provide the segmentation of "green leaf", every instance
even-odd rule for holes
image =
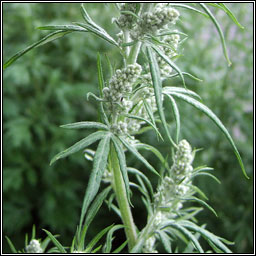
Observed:
[[[214,16],[205,4],[201,3],[199,3],[201,6],[209,16],[214,24],[217,30],[221,40],[223,52],[225,57],[227,61],[229,66],[232,64],[229,58],[227,50],[226,45],[225,39],[221,28],[218,22]]]
[[[246,178],[249,179],[249,178],[246,173],[241,157],[234,143],[232,138],[227,130],[220,120],[208,107],[194,99],[190,97],[179,93],[174,93],[173,91],[172,95],[181,99],[185,101],[198,109],[204,113],[210,118],[214,121],[214,122],[221,130],[223,132],[233,148],[235,154],[238,160],[243,173]]]
[[[32,229],[32,235],[31,240],[36,239],[36,229],[35,224],[33,224]]]
[[[171,245],[169,236],[163,231],[161,230],[157,230],[159,231],[156,231],[159,236],[160,240],[164,247],[167,253],[172,253]]]
[[[101,62],[101,57],[99,53],[97,53],[97,65],[98,77],[99,89],[100,97],[103,98],[103,94],[104,82],[103,72]],[[106,114],[104,110],[104,107],[102,102],[99,103],[100,107],[100,110],[101,120],[105,122],[108,126],[109,124],[109,122]]]
[[[203,205],[209,209],[210,211],[214,213],[217,218],[218,216],[216,212],[209,204],[202,200],[194,196],[189,197],[191,198],[187,198],[184,200],[195,201]]]
[[[199,79],[199,78],[194,76],[191,74],[186,72],[182,72],[182,74],[187,76],[199,82],[203,82],[203,80]],[[177,74],[174,74],[168,77],[168,78],[172,78],[180,75],[178,74],[180,73],[175,73]]]
[[[169,168],[168,164],[162,155],[159,150],[152,146],[148,144],[142,143],[136,143],[135,146],[137,149],[142,149],[151,151],[161,162],[165,167],[167,169]]]
[[[113,239],[114,241],[113,233],[117,230],[118,230],[125,227],[123,226],[125,225],[116,225],[112,227],[108,232],[106,242],[104,253],[109,253],[111,252],[112,244]]]
[[[128,117],[129,118],[140,120],[145,122],[151,126],[160,137],[162,139],[163,141],[163,139],[160,133],[155,125],[148,120],[139,116],[129,115],[131,114],[125,114],[124,116]]]
[[[159,56],[168,64],[178,73],[182,80],[183,84],[183,85],[186,89],[185,80],[182,72],[176,64],[167,56],[166,56],[164,52],[157,47],[156,46],[152,46],[152,47]]]
[[[191,176],[191,179],[194,177],[202,175],[203,176],[208,176],[214,179],[217,183],[221,184],[221,182],[218,178],[213,175],[209,173],[203,172],[199,172],[194,174]]]
[[[19,52],[13,56],[7,61],[4,63],[3,68],[4,69],[5,69],[15,62],[18,59],[26,53],[33,49],[34,48],[50,42],[61,37],[62,37],[67,34],[72,32],[66,31],[56,31],[46,36],[37,42],[29,46],[23,50]]]
[[[126,240],[125,242],[121,244],[118,248],[113,251],[113,254],[117,254],[121,252],[123,248],[127,245],[128,241]]]
[[[6,239],[12,252],[13,253],[17,254],[17,251],[15,247],[11,241],[6,235],[5,237]]]
[[[82,27],[91,32],[99,37],[116,46],[119,48],[119,46],[117,42],[104,30],[104,31],[96,29],[95,27],[90,25],[79,22],[75,22],[74,24],[76,24],[81,27]]]
[[[59,250],[59,252],[63,253],[67,253],[65,249],[55,237],[48,231],[44,229],[42,229],[45,233],[46,231],[46,233],[51,240]]]
[[[188,237],[193,243],[195,247],[200,253],[204,253],[204,251],[198,241],[196,237],[188,230],[181,225],[178,224],[180,223],[173,223],[172,226],[176,227],[178,229]]]
[[[96,195],[99,189],[101,180],[107,164],[108,154],[109,154],[110,142],[110,133],[104,133],[104,137],[100,142],[95,153],[93,164],[93,170],[92,170],[86,190],[82,208],[79,227],[79,231],[78,234],[80,234],[80,232],[84,218],[85,215],[88,208],[88,207]]]
[[[160,76],[159,69],[157,62],[151,47],[147,45],[146,50],[149,61],[150,71],[153,83],[154,90],[156,101],[157,106],[160,118],[162,122],[166,133],[172,145],[176,148],[177,148],[177,146],[172,139],[169,132],[166,121],[163,109],[162,102],[162,87],[161,80]]]
[[[109,226],[98,233],[92,240],[88,245],[85,250],[84,252],[86,253],[90,253],[92,251],[93,247],[105,234],[106,233],[112,228],[114,224],[113,224]]]
[[[59,153],[51,160],[50,165],[51,165],[56,161],[60,159],[68,156],[90,145],[100,139],[101,139],[106,136],[107,132],[99,131],[96,132],[91,134],[85,138],[81,140],[72,146],[65,150]]]
[[[178,108],[176,103],[172,96],[168,95],[170,94],[164,94],[170,99],[171,103],[173,112],[175,120],[176,126],[176,140],[177,144],[179,142],[180,126],[180,117]]]
[[[133,174],[137,175],[143,178],[149,189],[152,196],[153,196],[153,189],[150,181],[147,177],[146,175],[145,175],[140,171],[134,168],[130,167],[128,167],[128,171]]]
[[[172,94],[172,92],[175,92],[184,94],[195,97],[199,99],[201,99],[201,98],[198,94],[191,90],[185,88],[177,87],[173,87],[167,86],[163,88],[163,93],[168,94]]]
[[[71,129],[77,129],[92,128],[108,130],[108,127],[105,125],[101,123],[97,122],[82,121],[82,122],[71,123],[69,124],[59,126],[62,128]]]
[[[134,147],[130,144],[124,139],[122,137],[118,137],[119,139],[128,150],[136,157],[151,171],[158,176],[159,176],[158,172],[154,169],[154,167],[150,165],[146,159],[137,151],[135,147]]]
[[[244,27],[240,24],[235,16],[229,8],[223,3],[216,3],[218,4],[212,3],[208,3],[208,4],[221,9],[231,18],[236,25],[242,29],[244,29]]]
[[[124,182],[126,191],[127,198],[129,203],[131,204],[130,199],[129,179],[128,177],[127,170],[125,154],[123,150],[121,142],[113,135],[111,138],[112,141],[114,145],[117,155],[120,167],[120,168]]]
[[[111,189],[111,186],[110,186],[106,188],[96,197],[88,211],[87,215],[86,216],[85,223],[84,225],[88,227],[94,218],[101,206],[103,202],[107,196]]]
[[[180,224],[184,227],[191,229],[196,232],[199,232],[205,239],[210,241],[217,246],[222,250],[227,253],[232,253],[232,251],[228,248],[221,242],[221,238],[217,236],[206,230],[205,229],[198,226],[190,221],[185,220],[183,221],[179,221],[179,225]]]
[[[37,29],[42,30],[58,30],[67,31],[74,32],[72,31],[84,32],[88,32],[87,30],[78,26],[72,25],[51,25],[47,26],[42,26],[37,28]]]
[[[177,8],[177,7],[188,9],[188,10],[196,12],[201,14],[208,18],[210,17],[205,13],[204,13],[199,10],[188,5],[182,4],[173,3],[169,3],[169,5],[173,6]]]

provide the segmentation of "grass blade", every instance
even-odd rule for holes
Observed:
[[[59,126],[62,128],[71,129],[77,129],[92,128],[108,130],[108,127],[105,125],[101,123],[97,122],[82,121],[82,122],[71,123],[69,124]]]
[[[225,39],[221,28],[218,22],[214,16],[205,4],[201,3],[199,3],[201,6],[209,16],[213,22],[217,30],[221,40],[223,52],[225,57],[227,61],[229,66],[232,64],[229,58],[227,50],[226,45]]]
[[[181,99],[185,101],[201,111],[206,114],[209,118],[213,120],[214,122],[221,130],[223,132],[230,143],[236,156],[238,160],[243,173],[246,178],[249,179],[249,178],[246,173],[240,154],[235,145],[231,136],[225,127],[220,120],[208,107],[194,99],[190,97],[179,93],[174,93],[173,91],[172,95]]]
[[[92,170],[86,190],[82,208],[79,227],[79,231],[78,234],[80,234],[80,232],[84,218],[84,217],[89,206],[92,201],[96,195],[99,189],[102,176],[107,164],[108,154],[109,154],[110,142],[110,133],[103,133],[105,134],[104,138],[102,138],[96,150],[93,162],[93,170]]]
[[[19,52],[13,56],[7,61],[4,63],[3,68],[4,69],[5,69],[11,65],[18,59],[28,52],[34,48],[42,45],[57,39],[64,36],[65,35],[72,32],[69,31],[56,31],[46,36],[37,42],[29,46],[23,50]]]
[[[168,129],[164,113],[162,103],[162,87],[160,75],[158,65],[155,57],[151,47],[147,45],[146,50],[149,61],[151,77],[152,77],[153,84],[155,95],[157,106],[160,118],[162,122],[166,133],[172,145],[176,148],[177,148],[177,146],[172,139]]]
[[[91,134],[85,138],[81,140],[72,146],[65,150],[59,153],[55,156],[53,158],[50,163],[51,166],[55,161],[68,156],[90,145],[100,139],[101,139],[106,136],[107,132],[99,131],[96,132]]]

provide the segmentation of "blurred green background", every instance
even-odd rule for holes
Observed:
[[[87,135],[89,131],[79,130],[74,131],[61,129],[58,125],[85,120],[97,120],[97,106],[93,100],[86,101],[86,93],[90,91],[97,94],[97,80],[96,53],[100,51],[106,68],[105,53],[114,65],[120,65],[121,59],[115,48],[90,34],[73,33],[60,39],[33,50],[3,72],[3,231],[13,242],[18,249],[24,248],[25,233],[31,234],[32,224],[37,225],[37,238],[45,238],[42,228],[49,229],[52,233],[61,235],[60,240],[64,245],[70,245],[79,220],[80,210],[92,163],[84,159],[82,151],[49,167],[50,159],[57,153]],[[200,224],[206,223],[209,230],[216,234],[235,242],[231,249],[237,253],[251,253],[253,249],[253,4],[245,3],[228,4],[245,29],[240,29],[220,10],[213,10],[223,28],[233,66],[229,67],[223,56],[220,41],[211,21],[198,14],[180,8],[181,18],[177,26],[190,37],[181,46],[182,57],[176,62],[183,71],[190,72],[204,81],[199,83],[187,78],[187,87],[197,92],[202,97],[204,104],[211,108],[223,122],[233,137],[242,157],[248,174],[252,178],[248,181],[244,178],[232,149],[228,142],[212,121],[196,110],[178,101],[181,114],[182,130],[182,138],[187,139],[194,147],[205,149],[197,153],[194,166],[205,164],[214,168],[215,175],[222,181],[221,185],[203,177],[194,181],[208,195],[210,205],[217,211],[219,219],[206,209],[197,216]],[[70,24],[74,21],[82,21],[79,3],[3,3],[3,56],[4,62],[15,53],[41,38],[47,33],[34,29],[39,26],[54,24]],[[92,18],[113,36],[119,31],[111,21],[112,17],[117,14],[112,4],[94,3],[85,5]],[[121,222],[117,216],[109,210],[104,204],[89,230],[88,239],[108,225]],[[140,200],[140,196],[135,190],[133,196],[135,222],[141,229],[146,221],[146,211]],[[159,142],[152,133],[148,132],[138,137],[144,142],[155,145],[165,155],[170,154],[168,145]],[[182,86],[179,78],[165,82],[169,85]],[[142,166],[129,156],[128,160],[131,165],[144,170]],[[10,252],[7,242],[3,239],[3,252]],[[173,124],[173,118],[167,110],[167,121]],[[124,238],[121,231],[116,239],[117,243]],[[105,76],[109,79],[108,70],[104,67]],[[158,163],[152,159],[152,164],[158,168]],[[149,176],[155,184],[154,176]],[[152,155],[144,153],[145,158]]]

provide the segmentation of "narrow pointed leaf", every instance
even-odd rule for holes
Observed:
[[[113,254],[117,254],[121,252],[124,247],[125,249],[126,244],[127,246],[128,241],[127,240],[122,244],[118,247],[118,248],[113,251]]]
[[[182,72],[182,74],[187,76],[199,82],[203,82],[203,80],[199,79],[199,78],[194,76],[194,75],[191,74],[186,72]],[[174,74],[168,77],[168,78],[172,78],[180,75],[177,73],[175,74]]]
[[[99,37],[116,46],[119,47],[117,42],[105,31],[99,30],[94,27],[90,25],[79,22],[75,22],[74,24],[76,24],[81,27],[82,27],[98,36]]]
[[[200,233],[206,240],[210,241],[220,248],[222,250],[227,253],[232,253],[232,251],[228,248],[221,242],[221,238],[213,234],[205,229],[198,226],[192,222],[190,221],[185,220],[183,221],[179,221],[179,225],[180,224],[184,227],[191,229],[196,232]]]
[[[172,96],[171,96],[168,94],[166,94],[169,99],[170,99],[171,103],[174,116],[176,125],[176,140],[177,144],[179,142],[180,126],[180,117],[178,108],[176,103]]]
[[[188,237],[193,243],[195,247],[200,253],[204,253],[204,251],[198,241],[196,237],[188,230],[181,225],[174,223],[171,225],[175,227],[178,229]]]
[[[129,115],[131,114],[125,114],[126,117],[139,120],[142,121],[143,121],[150,125],[160,137],[162,139],[163,141],[163,139],[160,133],[155,125],[148,120],[139,116]]]
[[[17,251],[15,247],[11,241],[6,235],[5,237],[12,252],[13,253],[17,254]]]
[[[103,98],[103,94],[104,82],[103,72],[101,62],[101,57],[99,53],[97,55],[97,63],[98,79],[99,89],[100,97]],[[105,123],[109,125],[109,122],[106,114],[104,110],[104,107],[102,102],[99,103],[100,109],[101,120],[105,122]]]
[[[201,111],[206,114],[209,118],[213,120],[214,122],[221,130],[223,132],[230,143],[238,160],[243,173],[246,178],[249,179],[249,178],[246,173],[241,157],[234,143],[232,138],[227,130],[220,120],[208,107],[194,99],[190,97],[179,93],[174,93],[173,91],[172,95],[181,99],[185,101]]]
[[[46,231],[46,233],[51,240],[59,250],[61,253],[67,253],[65,249],[60,243],[51,233],[51,232],[48,231],[44,229],[42,229],[45,233]]]
[[[174,147],[177,147],[173,140],[172,139],[168,129],[164,113],[162,103],[162,87],[161,80],[160,76],[159,69],[157,62],[151,47],[147,45],[146,50],[149,61],[150,71],[153,83],[154,90],[157,106],[160,118],[162,122],[166,133],[171,143]]]
[[[46,36],[37,42],[29,46],[23,50],[19,52],[12,57],[7,61],[4,63],[3,68],[5,69],[8,67],[18,59],[28,52],[34,48],[42,45],[47,43],[64,36],[65,35],[72,32],[58,31],[56,31]]]
[[[36,29],[43,30],[55,30],[70,31],[70,32],[73,31],[84,32],[88,32],[87,30],[81,27],[73,25],[51,25],[47,26],[41,26]]]
[[[105,125],[101,123],[97,122],[82,121],[82,122],[71,123],[69,124],[59,126],[62,128],[71,129],[77,129],[92,128],[108,130],[108,127]]]
[[[182,72],[176,64],[167,56],[166,56],[164,52],[157,47],[156,46],[152,46],[152,47],[161,58],[168,64],[178,73],[182,80],[184,86],[186,89],[185,80]]]
[[[113,224],[109,226],[98,233],[92,240],[88,245],[85,250],[85,253],[90,253],[92,250],[94,246],[113,226]]]
[[[218,4],[212,3],[208,3],[208,4],[221,9],[231,18],[236,25],[242,29],[244,29],[244,27],[240,24],[235,16],[229,8],[223,3],[216,3]]]
[[[167,86],[163,88],[163,93],[168,94],[172,94],[172,92],[175,92],[184,94],[195,97],[196,98],[201,99],[201,98],[198,94],[191,90],[185,88],[177,87],[173,87]]]
[[[158,233],[156,234],[158,234],[163,245],[167,253],[172,253],[171,245],[169,236],[164,232],[165,231],[160,230],[156,232]]]
[[[51,160],[50,165],[51,165],[56,161],[60,159],[68,156],[90,145],[100,139],[101,139],[106,136],[107,132],[99,131],[96,132],[91,134],[85,138],[81,140],[72,146],[65,150],[59,153]]]
[[[103,202],[106,198],[111,189],[111,186],[110,186],[105,189],[97,196],[89,209],[87,214],[86,217],[85,222],[85,226],[89,227],[90,224],[94,218],[101,206]]]
[[[158,172],[155,170],[153,166],[149,164],[147,160],[137,151],[137,149],[130,144],[124,139],[122,137],[118,137],[119,139],[128,150],[136,157],[151,171],[155,174],[159,176]]]
[[[116,225],[112,227],[108,232],[106,241],[106,245],[104,253],[110,253],[112,248],[112,241],[114,240],[113,233],[117,230],[124,228],[124,225]]]
[[[177,9],[177,7],[188,9],[188,10],[196,12],[201,14],[208,18],[210,17],[206,14],[207,13],[202,12],[199,10],[188,5],[182,4],[173,3],[169,3],[170,5],[176,7]]]
[[[110,133],[104,133],[105,135],[100,142],[95,153],[94,159],[93,162],[93,169],[90,176],[83,203],[80,220],[79,229],[79,235],[81,229],[85,214],[90,204],[96,195],[99,189],[101,180],[107,164],[108,154],[109,154],[110,142]]]
[[[199,3],[201,6],[209,16],[214,24],[217,30],[221,40],[223,52],[225,57],[227,61],[229,66],[232,64],[229,58],[227,50],[226,45],[225,39],[221,28],[218,22],[214,16],[208,8],[204,3]]]
[[[126,191],[127,198],[129,203],[131,203],[130,201],[130,197],[129,180],[127,170],[125,154],[123,150],[121,142],[114,136],[111,137],[111,138],[115,148],[117,155],[120,167],[120,168],[124,182]]]

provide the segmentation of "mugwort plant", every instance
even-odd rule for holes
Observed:
[[[190,74],[182,71],[176,63],[177,59],[181,57],[181,46],[188,36],[177,28],[176,23],[185,11],[194,12],[212,21],[217,30],[226,60],[230,64],[223,33],[210,8],[220,8],[241,28],[242,27],[225,4],[219,3],[196,4],[168,3],[134,3],[113,3],[119,12],[119,16],[113,19],[113,26],[117,26],[119,32],[113,37],[92,19],[82,4],[81,11],[84,22],[75,22],[71,25],[55,25],[39,27],[39,29],[52,31],[51,33],[12,57],[4,65],[5,69],[27,52],[34,48],[75,32],[79,32],[87,36],[90,32],[119,50],[122,66],[114,69],[108,62],[112,77],[108,80],[104,79],[104,72],[100,54],[97,55],[99,94],[88,93],[87,98],[97,100],[101,121],[80,121],[60,126],[66,129],[96,129],[96,131],[54,156],[50,164],[57,164],[56,161],[83,150],[86,158],[93,161],[93,165],[83,201],[80,219],[71,246],[63,246],[49,231],[45,230],[47,236],[44,241],[36,239],[34,226],[30,243],[26,237],[25,248],[18,252],[8,237],[7,240],[13,252],[40,253],[48,252],[73,253],[91,253],[100,251],[104,253],[117,253],[127,251],[131,253],[158,253],[160,246],[168,253],[179,252],[202,253],[206,252],[200,242],[201,238],[205,239],[214,252],[231,253],[229,246],[233,243],[208,231],[205,225],[198,222],[195,217],[202,209],[192,203],[200,204],[216,214],[215,210],[206,202],[207,197],[193,182],[195,177],[204,175],[219,181],[211,172],[212,168],[205,166],[194,167],[193,162],[197,151],[189,142],[189,138],[181,138],[180,133],[181,126],[179,109],[176,103],[177,99],[189,104],[208,116],[224,134],[231,145],[244,174],[248,178],[239,153],[227,129],[213,111],[203,104],[199,95],[186,87],[185,77],[200,80]],[[85,245],[86,233],[97,212],[106,200],[112,210],[119,215],[123,224],[107,226],[90,241]],[[142,200],[148,215],[145,227],[140,230],[136,227],[136,220],[133,219],[131,186],[136,186],[142,195]],[[164,155],[155,147],[139,140],[137,134],[152,129],[159,140],[165,140],[170,151]],[[127,165],[126,155],[131,154],[158,178],[158,185],[154,187],[146,173]],[[140,150],[149,150],[157,157],[163,167],[161,172],[153,167],[148,160],[141,155]],[[174,135],[167,121],[163,105],[164,101],[170,101],[175,127]],[[127,239],[112,251],[113,234],[123,228]],[[164,80],[180,77],[181,84],[177,86],[167,86]],[[180,239],[186,244],[185,250],[172,245]],[[98,145],[95,151],[88,147],[97,141]],[[106,236],[105,243],[98,245],[99,240]],[[137,183],[130,182],[130,176],[136,177]],[[99,192],[103,182],[108,186]],[[47,249],[49,242],[53,243],[54,247]]]

